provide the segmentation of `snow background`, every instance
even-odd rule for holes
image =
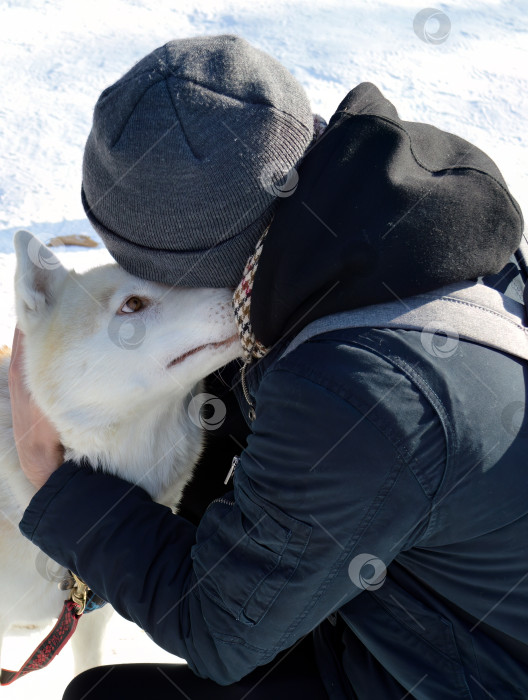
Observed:
[[[345,94],[360,81],[372,81],[394,103],[403,119],[428,122],[474,142],[495,160],[524,212],[528,211],[528,144],[523,117],[528,116],[528,17],[525,0],[460,1],[434,4],[435,9],[446,14],[452,26],[444,42],[435,44],[420,39],[412,28],[416,13],[428,7],[426,0],[290,0],[286,3],[275,0],[195,0],[191,3],[166,0],[92,0],[88,3],[65,0],[0,0],[0,344],[10,345],[15,321],[12,291],[14,264],[12,237],[17,228],[29,228],[44,241],[56,235],[86,233],[100,241],[85,218],[79,195],[83,147],[91,125],[92,109],[101,91],[124,73],[139,59],[170,39],[203,34],[237,33],[280,60],[303,83],[315,110],[328,120]],[[105,640],[105,663],[174,660],[131,624],[115,615]],[[68,649],[47,669],[24,678],[0,693],[14,700],[30,697],[34,693],[43,700],[59,698],[71,674],[71,655]],[[65,265],[81,270],[110,260],[101,244],[97,249],[55,248]],[[6,639],[3,666],[17,668],[42,638],[36,634]],[[434,17],[425,24],[425,30],[434,35],[440,27]]]

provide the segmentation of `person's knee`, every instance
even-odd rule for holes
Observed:
[[[91,691],[101,684],[103,680],[109,678],[115,666],[102,666],[89,669],[83,672],[74,678],[67,687],[63,695],[62,700],[80,700],[84,699],[89,700]]]

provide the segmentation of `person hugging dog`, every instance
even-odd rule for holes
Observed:
[[[146,687],[153,697],[303,698],[519,698],[528,696],[528,508],[526,473],[526,363],[507,353],[460,338],[448,353],[440,351],[444,335],[428,346],[419,330],[391,328],[347,328],[320,333],[283,355],[291,340],[312,321],[340,312],[408,298],[457,283],[478,280],[522,305],[526,279],[521,213],[497,167],[486,154],[463,139],[429,125],[401,120],[394,106],[370,83],[361,83],[346,95],[326,127],[313,114],[303,88],[282,65],[238,36],[224,35],[175,40],[149,54],[99,97],[84,156],[82,198],[87,215],[117,262],[133,275],[169,285],[233,288],[242,359],[221,372],[235,414],[224,435],[237,459],[232,479],[216,501],[206,485],[206,474],[225,475],[229,467],[212,442],[196,472],[193,494],[208,493],[202,508],[187,505],[188,517],[172,514],[118,477],[57,458],[57,437],[48,424],[46,437],[34,438],[35,415],[27,416],[21,389],[13,409],[18,448],[24,472],[39,488],[20,522],[21,532],[53,559],[78,573],[99,596],[187,665],[124,665],[91,669],[70,682],[63,699],[142,697]]]

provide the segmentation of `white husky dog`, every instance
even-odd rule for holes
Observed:
[[[93,466],[115,474],[144,488],[154,500],[174,508],[201,452],[204,435],[196,405],[189,407],[201,392],[201,379],[242,354],[231,304],[232,291],[224,289],[173,288],[135,278],[113,263],[79,274],[65,269],[53,253],[25,230],[15,234],[16,257],[15,294],[18,327],[25,333],[26,382],[37,404],[55,425],[65,449],[65,458],[78,461],[85,456]],[[43,566],[45,556],[18,532],[18,523],[35,490],[20,470],[13,438],[8,387],[9,352],[5,350],[0,357],[0,502],[0,641],[11,627],[47,625],[59,614],[66,596],[56,585],[61,575],[59,565]],[[100,662],[100,641],[109,606],[82,617],[73,640],[76,673]]]

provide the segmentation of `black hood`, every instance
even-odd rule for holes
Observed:
[[[486,154],[463,139],[426,124],[401,121],[394,107],[373,84],[361,83],[345,97],[320,139],[308,150],[299,168],[299,184],[294,194],[280,202],[265,241],[255,277],[251,302],[251,322],[256,338],[267,347],[285,336],[299,331],[309,322],[331,313],[405,297],[453,283],[500,272],[519,245],[523,223],[519,206],[510,194],[498,168]]]

